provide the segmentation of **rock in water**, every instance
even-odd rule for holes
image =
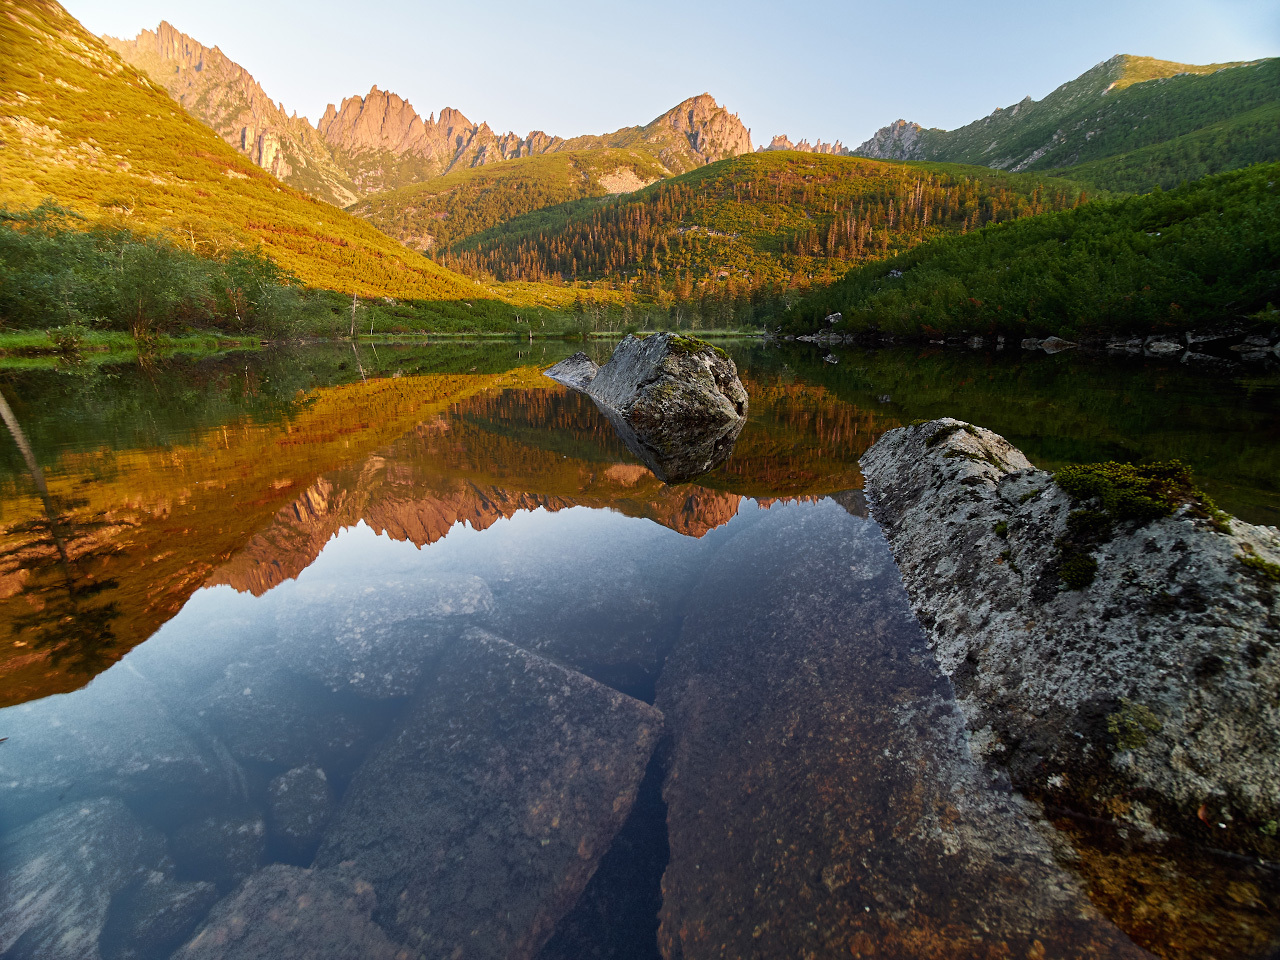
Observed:
[[[968,750],[962,716],[914,621],[887,547],[875,524],[852,516],[836,502],[780,507],[730,540],[695,591],[703,603],[687,616],[681,641],[660,679],[658,705],[664,710],[672,743],[665,793],[671,856],[663,881],[660,942],[666,958],[925,957],[972,958],[1017,957],[1146,957],[1091,907],[1078,882],[1058,867],[1048,844],[1017,795],[991,786]]]
[[[588,394],[606,414],[624,442],[663,482],[680,483],[703,473],[727,459],[746,421],[748,397],[732,360],[721,349],[696,338],[661,333],[641,339],[628,335],[617,347],[608,363],[599,368],[582,352],[545,371],[551,378]]]
[[[292,860],[309,860],[317,845],[334,806],[333,791],[323,770],[314,765],[292,769],[272,780],[267,791],[272,838]]]
[[[424,687],[402,726],[358,771],[314,861],[317,867],[348,866],[377,890],[376,919],[417,955],[463,958],[533,958],[581,892],[629,810],[663,723],[657,710],[474,628],[443,654],[437,679]]]
[[[179,882],[159,870],[153,870],[138,878],[114,898],[100,942],[104,960],[147,960],[168,956],[187,939],[217,900],[216,886],[207,882]]]
[[[0,955],[9,958],[47,958],[53,960],[93,960],[100,957],[99,940],[113,895],[124,888],[140,871],[161,862],[164,839],[142,827],[118,799],[97,799],[63,806],[0,840]]]
[[[1203,506],[1187,501],[1168,516],[1143,523],[1109,515],[1103,502],[1074,500],[1049,473],[1033,468],[1024,455],[995,433],[948,418],[888,432],[863,456],[862,465],[873,495],[873,512],[889,537],[916,614],[927,629],[941,667],[953,678],[976,744],[989,760],[1006,766],[1016,784],[1050,804],[1169,830],[1202,842],[1276,859],[1280,851],[1273,824],[1280,818],[1280,622],[1280,532],[1230,519],[1228,534]]]
[[[217,905],[200,931],[174,955],[175,960],[312,960],[330,957],[357,960],[408,960],[413,955],[397,949],[369,916],[375,901],[372,887],[365,881],[341,871],[319,871],[274,864],[253,875],[236,892]]]
[[[583,392],[598,373],[600,368],[588,355],[580,351],[545,371],[545,375],[566,386]]]

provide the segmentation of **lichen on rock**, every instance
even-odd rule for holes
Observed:
[[[1263,828],[1280,815],[1280,595],[1264,566],[1280,562],[1280,532],[1222,515],[1173,464],[1146,471],[1106,464],[1105,469],[1064,471],[1063,483],[1033,466],[1019,450],[989,430],[946,418],[888,432],[862,457],[874,514],[889,538],[915,610],[943,669],[956,684],[974,745],[1029,794],[1057,806],[1158,828],[1230,849],[1276,857],[1280,846]]]

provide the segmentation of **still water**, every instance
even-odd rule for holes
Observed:
[[[1045,467],[1102,459],[1184,459],[1222,507],[1252,522],[1280,522],[1280,374],[1187,370],[1168,362],[950,352],[821,353],[747,343],[731,348],[751,397],[750,420],[728,461],[690,484],[665,486],[628,451],[590,401],[540,376],[571,346],[304,348],[139,366],[7,370],[0,383],[39,463],[42,493],[8,436],[0,440],[0,745],[0,956],[7,958],[546,957],[1271,957],[1280,943],[1280,874],[1271,866],[1034,807],[972,759],[948,679],[939,673],[863,495],[856,460],[881,432],[914,419],[953,415],[992,427]]]

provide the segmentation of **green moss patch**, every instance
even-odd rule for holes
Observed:
[[[1121,750],[1131,750],[1140,748],[1148,742],[1150,735],[1162,731],[1162,723],[1149,707],[1121,697],[1121,708],[1107,718],[1108,730]]]
[[[729,359],[727,353],[721,348],[699,338],[686,336],[673,336],[669,342],[671,349],[676,352],[688,355],[700,353],[706,350],[711,350],[722,359]]]
[[[1280,583],[1280,564],[1269,562],[1253,554],[1237,556],[1241,563],[1246,567],[1261,574],[1272,582]]]

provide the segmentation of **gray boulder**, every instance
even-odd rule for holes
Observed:
[[[400,727],[358,770],[315,858],[317,868],[346,866],[374,885],[378,899],[375,918],[417,955],[463,958],[531,958],[577,899],[628,812],[663,723],[657,710],[483,632],[472,629],[443,655],[437,680],[425,686]]]
[[[547,370],[547,376],[589,395],[606,414],[626,445],[664,482],[680,483],[708,470],[727,459],[746,420],[748,397],[732,360],[721,349],[695,338],[663,333],[640,339],[628,335],[617,347],[608,363],[591,372],[592,362],[582,353]]]
[[[113,897],[143,870],[160,863],[163,856],[163,837],[141,826],[118,799],[96,799],[80,803],[67,804],[0,840],[0,954],[7,958],[41,958],[45,960],[95,960],[100,957],[99,941]]]
[[[113,899],[100,942],[103,960],[156,960],[167,957],[188,938],[218,899],[217,888],[209,882],[182,882],[173,879],[161,870],[152,870],[137,879]]]
[[[333,811],[334,795],[324,771],[318,767],[311,765],[293,769],[272,780],[267,789],[268,808],[271,839],[282,848],[285,855],[294,860],[309,860]]]
[[[658,698],[672,741],[665,783],[671,857],[662,882],[660,942],[664,956],[695,960],[714,957],[1145,957],[1091,906],[1080,882],[1058,866],[1043,827],[1015,794],[992,782],[968,751],[962,714],[915,624],[887,546],[876,525],[829,500],[815,505],[775,506],[760,521],[731,538],[696,589],[703,602],[687,616],[680,644],[663,671]]]
[[[861,458],[875,516],[887,533],[911,600],[943,670],[953,678],[976,746],[986,758],[1007,768],[1019,786],[1048,803],[1182,834],[1204,842],[1276,858],[1280,851],[1273,829],[1280,813],[1280,653],[1276,625],[1280,620],[1280,531],[1231,519],[1229,533],[1190,503],[1151,523],[1117,522],[1104,534],[1097,503],[1079,503],[1000,436],[952,419],[889,431]],[[1092,552],[1061,552],[1057,545],[1092,535]]]
[[[274,864],[253,875],[231,896],[218,903],[198,933],[174,955],[174,960],[314,960],[320,958],[339,960],[409,960],[411,954],[397,949],[369,916],[375,902],[373,888],[366,882],[343,871],[321,871]]]

